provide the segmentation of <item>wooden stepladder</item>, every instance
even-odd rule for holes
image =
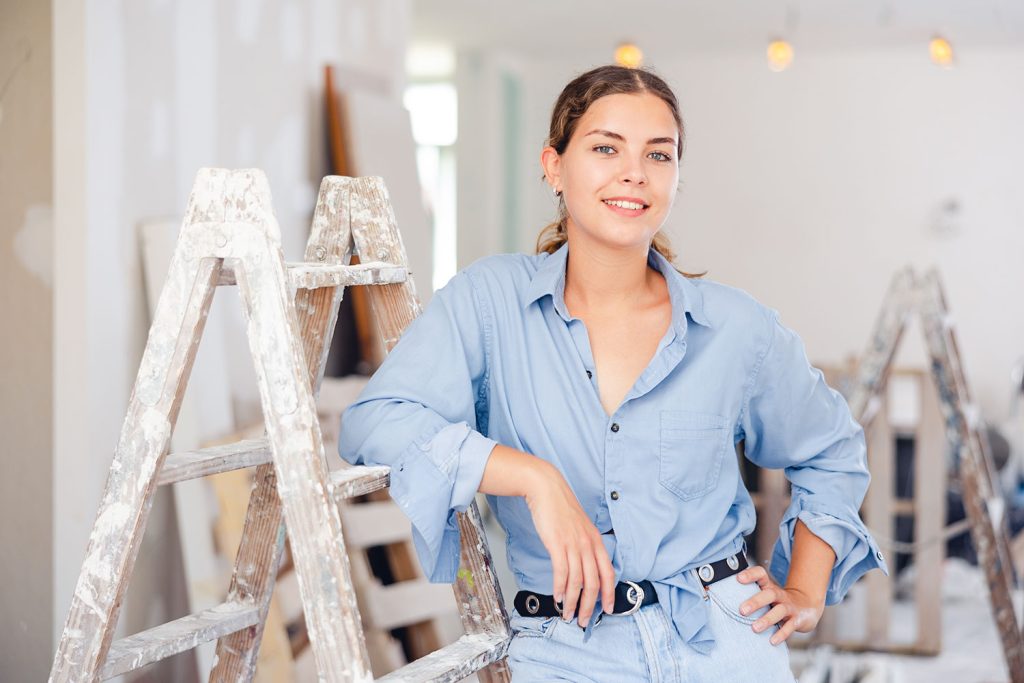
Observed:
[[[347,285],[370,285],[370,296],[388,351],[420,309],[386,191],[380,178],[324,178],[303,263],[284,264],[266,176],[258,170],[203,169],[199,172],[153,322],[78,583],[50,675],[50,681],[96,681],[125,673],[215,639],[218,650],[210,680],[251,680],[287,529],[311,645],[321,681],[371,681],[372,677],[336,502],[389,486],[388,467],[350,467],[328,474],[315,403],[340,300]],[[257,467],[244,530],[225,603],[112,643],[119,610],[137,554],[156,486],[246,467]],[[197,451],[167,454],[169,441],[213,294],[218,286],[237,284],[248,324],[249,347],[255,363],[267,436]],[[462,540],[461,571],[453,587],[466,633],[459,640],[384,677],[390,681],[456,681],[478,670],[488,682],[511,679],[503,658],[511,635],[476,504],[458,517]],[[360,266],[347,265],[353,252],[361,258]]]
[[[853,415],[867,429],[879,411],[895,354],[910,315],[919,313],[931,362],[931,371],[945,423],[946,436],[957,463],[968,524],[976,552],[988,584],[992,608],[1011,679],[1015,683],[1024,683],[1024,640],[1012,601],[1015,573],[1010,553],[1003,501],[1000,496],[986,434],[980,429],[978,408],[972,401],[964,374],[954,328],[939,276],[934,270],[920,278],[907,268],[894,277],[867,348],[859,363],[857,378],[847,398]]]

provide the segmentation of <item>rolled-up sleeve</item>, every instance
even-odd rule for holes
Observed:
[[[339,442],[339,455],[351,464],[386,465],[391,467],[390,495],[412,522],[414,544],[426,577],[433,582],[454,583],[460,558],[460,536],[455,513],[463,511],[474,501],[489,456],[496,442],[483,435],[487,420],[488,316],[472,276],[464,270],[436,293],[423,313],[414,320],[358,398],[343,414]]]
[[[766,341],[747,388],[740,424],[746,457],[761,467],[783,469],[792,486],[792,498],[779,527],[779,538],[773,550],[770,571],[774,579],[784,586],[792,558],[792,542],[797,519],[802,520],[811,532],[829,544],[837,555],[826,594],[826,604],[837,604],[861,575],[876,567],[889,574],[884,557],[858,514],[870,481],[863,430],[853,418],[845,399],[826,384],[822,372],[810,365],[801,338],[779,322],[777,313],[771,310]]]

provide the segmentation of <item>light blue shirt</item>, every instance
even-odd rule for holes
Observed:
[[[568,244],[551,255],[505,254],[481,259],[454,276],[413,323],[342,419],[340,453],[349,463],[391,465],[391,496],[412,521],[415,546],[426,575],[434,582],[454,582],[459,564],[459,531],[454,514],[472,503],[492,448],[497,442],[548,460],[561,472],[604,540],[618,580],[650,580],[681,638],[703,653],[714,645],[701,584],[690,569],[741,551],[755,524],[755,508],[741,478],[735,445],[745,439],[745,456],[763,468],[783,468],[792,485],[792,501],[784,515],[769,571],[783,585],[789,569],[796,518],[834,549],[837,558],[827,589],[826,604],[838,603],[858,577],[876,566],[888,575],[888,566],[857,513],[869,483],[863,432],[840,395],[826,385],[821,372],[809,365],[801,339],[778,321],[778,314],[742,291],[704,279],[686,279],[652,248],[647,262],[666,277],[673,318],[652,359],[614,414],[609,417],[600,402],[595,364],[584,323],[566,310],[564,292]],[[553,579],[550,557],[539,538],[524,498],[490,496],[486,498],[507,535],[506,556],[520,588],[550,595]]]

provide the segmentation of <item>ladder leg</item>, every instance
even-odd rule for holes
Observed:
[[[478,509],[475,502],[465,512],[458,514],[461,543],[460,571],[453,588],[464,627],[468,635],[485,634],[499,635],[511,639],[507,616]],[[355,178],[351,201],[352,233],[355,250],[363,260],[376,260],[403,265],[407,265],[407,258],[383,182],[378,177]],[[409,323],[419,314],[421,309],[412,281],[370,288],[369,295],[387,352],[392,349]],[[505,660],[501,658],[480,671],[480,679],[490,683],[502,683],[512,680]]]
[[[309,387],[309,369],[299,341],[299,324],[281,258],[265,258],[269,245],[256,243],[267,236],[253,234],[251,256],[240,256],[236,276],[248,323],[249,337],[283,510],[287,525],[309,634],[320,676],[330,681],[362,681],[372,679],[344,545],[339,513],[332,497],[315,405]]]
[[[283,523],[281,503],[277,491],[277,481],[273,463],[257,467],[243,530],[243,539],[237,554],[227,600],[235,602],[250,601],[260,606],[260,618],[256,625],[234,633],[218,641],[214,666],[209,681],[249,681],[254,677],[258,651],[284,546],[285,527]]]
[[[218,641],[216,663],[210,681],[251,680],[255,672],[257,656],[283,550],[285,529],[274,466],[264,465],[257,468],[240,547],[236,559],[229,595],[249,598],[259,605],[261,618],[257,625]],[[312,290],[299,290],[295,296],[295,306],[308,373],[306,378],[315,395],[322,379],[343,288],[324,287]],[[351,250],[348,220],[348,179],[329,177],[322,182],[305,256],[307,262],[346,263]]]
[[[508,627],[508,617],[487,543],[482,519],[475,501],[466,511],[457,515],[461,536],[461,549],[460,568],[456,582],[453,587],[463,624],[467,634],[499,634],[511,640],[511,633]],[[485,683],[510,683],[511,675],[506,658],[502,657],[479,672],[479,679]]]
[[[947,320],[948,310],[940,282],[934,272],[929,274],[922,288],[922,322],[932,361],[932,369],[947,422],[947,432],[958,453],[964,503],[974,546],[988,583],[992,608],[1011,679],[1015,683],[1024,683],[1024,643],[1012,599],[1014,572],[1006,528],[1005,514],[994,519],[989,503],[997,494],[992,488],[988,476],[992,464],[986,441],[979,432],[954,332]]]
[[[50,681],[88,681],[97,680],[111,642],[119,610],[142,537],[156,484],[156,477],[167,447],[222,264],[217,258],[192,258],[179,246],[170,266],[167,285],[161,295],[89,544],[51,672]],[[182,240],[188,242],[187,225],[182,230]]]

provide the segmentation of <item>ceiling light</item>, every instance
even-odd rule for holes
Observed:
[[[929,54],[932,62],[937,65],[948,68],[953,66],[954,55],[952,46],[948,40],[939,36],[931,38],[929,45]]]
[[[772,71],[780,72],[786,69],[792,62],[794,55],[793,46],[788,42],[781,39],[771,41],[767,48],[767,56],[769,67]]]
[[[630,43],[622,43],[616,49],[614,55],[614,61],[621,66],[629,68],[639,68],[643,63],[643,52],[637,45]]]

